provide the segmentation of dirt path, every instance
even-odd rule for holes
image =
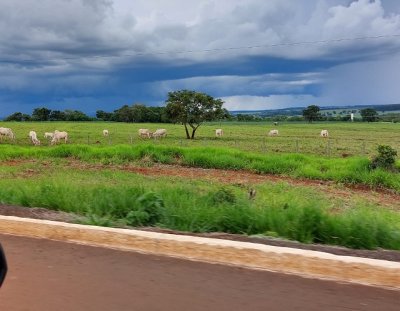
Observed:
[[[372,287],[343,284],[332,282],[307,279],[282,274],[200,263],[163,257],[151,256],[135,253],[43,240],[0,235],[0,240],[6,251],[9,264],[9,273],[0,293],[1,310],[14,311],[62,310],[67,311],[103,311],[116,310],[121,311],[144,310],[148,311],[157,310],[190,311],[205,310],[239,310],[243,311],[272,310],[360,310],[371,311],[380,310],[391,311],[398,310],[400,292],[380,289]]]

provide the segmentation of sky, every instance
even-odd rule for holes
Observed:
[[[138,0],[0,0],[0,117],[18,111],[30,114],[34,108],[44,106],[54,110],[76,109],[92,115],[98,110],[112,111],[126,104],[142,103],[151,106],[163,106],[169,92],[184,89],[199,91],[224,100],[227,110],[262,110],[313,105],[330,106],[380,104],[400,104],[400,1],[396,0]]]

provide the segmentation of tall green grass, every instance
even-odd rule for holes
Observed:
[[[255,199],[249,199],[247,189],[239,186],[228,186],[213,182],[182,180],[175,178],[149,177],[123,172],[108,170],[86,172],[55,165],[45,169],[29,162],[20,172],[0,168],[0,202],[30,207],[34,206],[71,212],[84,216],[86,223],[105,225],[156,226],[189,232],[223,232],[253,235],[257,234],[282,237],[307,243],[322,243],[369,249],[377,248],[400,249],[400,214],[392,211],[384,210],[359,199],[346,203],[338,199],[332,199],[317,191],[306,187],[293,187],[284,183],[267,183],[257,186],[257,195]],[[37,175],[29,177],[18,174],[28,168],[36,171]]]
[[[84,161],[107,163],[124,163],[138,161],[144,158],[152,162],[168,164],[177,164],[205,168],[214,168],[236,170],[247,170],[263,174],[279,174],[302,178],[330,180],[342,183],[363,184],[374,187],[383,187],[400,191],[400,174],[377,169],[378,170],[369,170],[369,159],[360,157],[338,158],[328,158],[310,155],[292,154],[268,154],[264,155],[227,148],[197,147],[190,148],[158,145],[139,144],[134,146],[122,145],[103,147],[99,147],[80,145],[64,145],[47,148],[30,148],[15,146],[0,145],[0,160],[21,159],[31,159],[72,158]]]

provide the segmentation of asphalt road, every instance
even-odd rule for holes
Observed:
[[[6,280],[0,291],[0,310],[15,311],[82,311],[121,311],[142,310],[189,311],[205,310],[209,311],[280,310],[378,310],[383,311],[400,310],[400,291],[385,290],[371,287],[308,279],[295,276],[180,260],[175,259],[51,241],[0,235],[0,241],[4,246],[9,264],[9,272]]]

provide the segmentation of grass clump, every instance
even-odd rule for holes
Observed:
[[[386,145],[380,145],[377,147],[378,155],[373,158],[371,163],[370,165],[371,169],[375,169],[380,168],[387,170],[395,170],[395,165],[397,153],[397,151],[390,146]]]
[[[229,189],[225,188],[221,188],[212,195],[212,200],[214,204],[229,203],[235,203],[236,201],[236,197],[233,191]]]
[[[141,195],[136,201],[137,209],[129,211],[125,217],[127,224],[133,226],[152,226],[158,223],[161,219],[164,207],[164,202],[162,198],[157,194],[153,192],[148,192]]]

